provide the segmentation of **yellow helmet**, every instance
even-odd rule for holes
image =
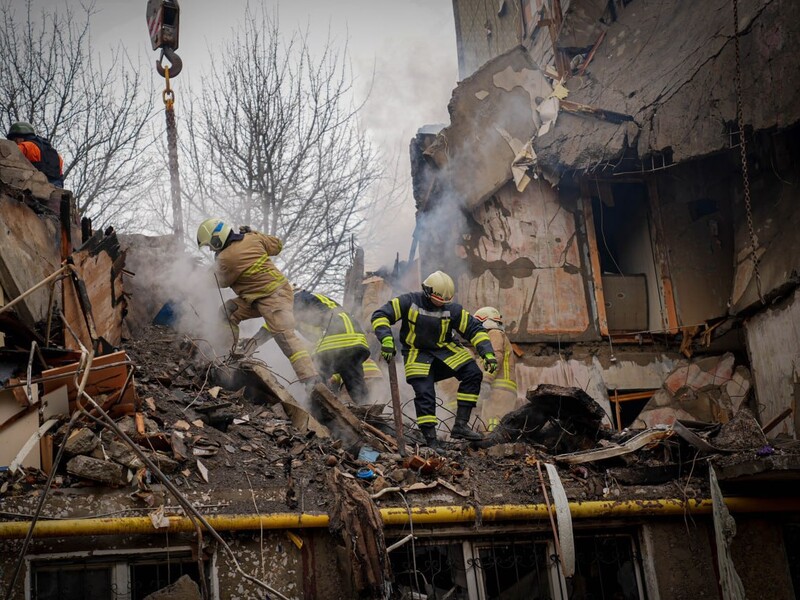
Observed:
[[[430,274],[422,283],[422,289],[427,298],[437,305],[442,305],[448,303],[453,299],[455,291],[454,283],[451,277],[442,271],[437,271]]]
[[[485,329],[503,329],[503,318],[500,312],[496,308],[489,306],[481,308],[475,312],[473,316],[479,321],[480,321]]]
[[[199,249],[207,245],[216,252],[222,250],[232,230],[231,226],[220,219],[215,218],[211,218],[203,221],[198,228],[197,233],[197,242]]]

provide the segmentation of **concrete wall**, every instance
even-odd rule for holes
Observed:
[[[800,290],[797,290],[790,298],[778,305],[761,312],[746,322],[747,345],[758,399],[759,418],[763,426],[787,408],[792,408],[793,414],[786,418],[770,433],[771,437],[780,434],[796,436],[800,428],[800,417],[797,413],[800,406]]]
[[[726,314],[732,288],[733,272],[733,209],[732,202],[734,171],[729,158],[718,156],[686,163],[665,171],[655,178],[664,239],[669,252],[669,262],[680,325],[694,325]]]
[[[453,0],[459,71],[459,79],[466,78],[480,68],[484,63],[517,45],[521,42],[522,15],[519,2],[505,2],[501,3],[496,0]],[[498,15],[498,6],[505,4],[505,9]]]
[[[586,282],[588,271],[582,260],[580,235],[576,227],[577,209],[573,203],[559,199],[557,191],[540,180],[531,182],[524,192],[518,193],[512,181],[503,187],[492,199],[472,211],[472,219],[463,235],[456,239],[454,271],[457,281],[458,299],[470,312],[487,305],[496,306],[503,313],[510,338],[518,342],[549,340],[574,340],[597,336],[589,308]]]

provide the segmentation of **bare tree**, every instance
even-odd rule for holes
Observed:
[[[213,52],[216,59],[185,119],[188,131],[188,160],[193,178],[192,208],[203,216],[219,214],[283,238],[285,247],[281,257],[289,278],[310,288],[334,291],[341,289],[342,275],[350,260],[350,239],[362,229],[371,184],[382,175],[378,154],[359,125],[358,114],[360,107],[354,100],[354,80],[349,64],[347,46],[337,47],[329,35],[318,56],[312,52],[308,30],[297,31],[289,38],[280,31],[276,15],[247,13],[241,31],[220,51]]]
[[[148,124],[153,113],[153,80],[144,77],[121,49],[113,50],[105,66],[94,50],[89,36],[93,7],[84,7],[78,15],[68,7],[62,12],[46,8],[38,15],[33,14],[31,0],[19,11],[12,8],[13,0],[0,0],[0,113],[6,122],[25,121],[32,123],[40,135],[47,137],[64,158],[65,186],[75,194],[80,213],[90,217],[99,225],[127,215],[134,204],[140,200],[151,178],[145,174],[151,166],[151,159],[147,151],[155,138]]]

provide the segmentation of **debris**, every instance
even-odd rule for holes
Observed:
[[[168,518],[164,515],[164,509],[163,505],[148,514],[153,524],[153,527],[156,529],[168,528],[170,523]]]
[[[360,450],[358,455],[358,459],[370,463],[377,461],[381,453],[373,449],[368,446],[362,446]]]
[[[219,392],[223,389],[219,386],[214,386],[208,390],[209,395],[213,398],[217,399]]]
[[[78,477],[111,485],[125,485],[131,480],[132,476],[126,468],[119,464],[82,455],[71,458],[66,465],[67,472]]]
[[[387,554],[383,531],[383,524],[377,508],[367,493],[358,483],[346,477],[337,467],[328,472],[327,486],[332,495],[333,504],[329,510],[330,520],[329,529],[338,540],[337,556],[338,570],[342,573],[348,575],[353,587],[352,593],[343,595],[351,597],[382,597],[390,574],[389,559]]]
[[[38,443],[44,434],[57,424],[58,420],[52,419],[45,423],[34,432],[22,446],[15,457],[11,462],[9,466],[9,470],[12,474],[16,472],[31,451]],[[34,422],[39,422],[36,413],[32,413],[35,418]]]
[[[209,482],[209,475],[208,470],[202,462],[197,458],[196,464],[199,472],[203,480],[207,483]]]
[[[337,457],[333,455],[328,455],[325,460],[325,464],[329,467],[333,467],[337,465],[339,461]]]
[[[709,478],[713,507],[713,517],[717,554],[717,559],[720,575],[719,580],[723,597],[729,600],[745,600],[746,596],[743,584],[736,570],[731,553],[731,545],[736,534],[736,523],[725,504],[723,495],[719,487],[716,474],[713,465],[709,469]]]
[[[558,455],[553,458],[557,461],[568,464],[579,464],[596,461],[619,456],[631,453],[655,442],[659,442],[669,438],[674,431],[670,428],[663,427],[658,429],[650,429],[643,432],[639,433],[622,444],[610,444],[605,447],[565,454]]]
[[[201,419],[197,419],[193,421],[192,420],[191,424],[196,427],[202,429],[204,426],[204,424],[202,420]]]
[[[173,454],[174,457],[178,460],[186,460],[189,454],[188,449],[184,441],[182,434],[178,431],[172,431],[170,438],[170,442]]]
[[[158,591],[152,593],[145,597],[144,600],[202,600],[202,595],[196,583],[187,575],[183,575],[175,582]]]
[[[156,407],[155,400],[151,397],[146,397],[144,401],[150,411],[154,412],[156,411]]]
[[[87,428],[81,428],[72,431],[65,444],[64,450],[68,455],[73,455],[89,454],[99,445],[100,441],[93,431]]]
[[[180,430],[185,431],[189,431],[191,427],[189,423],[184,420],[177,420],[173,425],[174,428]]]

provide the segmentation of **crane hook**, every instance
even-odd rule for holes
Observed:
[[[162,49],[161,55],[156,62],[156,68],[159,74],[163,77],[165,77],[165,69],[162,63],[165,58],[169,61],[169,76],[172,78],[176,77],[182,70],[182,61],[172,48],[164,47]]]

